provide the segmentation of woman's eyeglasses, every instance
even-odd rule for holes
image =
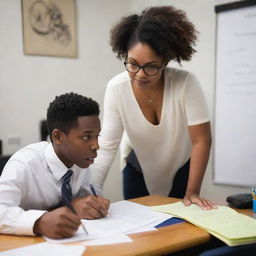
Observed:
[[[127,61],[124,62],[124,63],[126,70],[132,73],[138,73],[140,69],[143,69],[144,73],[149,76],[153,76],[157,74],[162,67],[163,66],[147,65],[142,66],[138,64],[134,64]]]

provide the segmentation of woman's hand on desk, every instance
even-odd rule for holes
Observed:
[[[184,198],[183,199],[183,203],[187,206],[191,205],[192,204],[196,204],[201,207],[201,208],[206,210],[215,209],[216,207],[216,205],[212,202],[209,200],[203,198],[199,196],[199,194],[195,192],[187,192]]]
[[[33,228],[33,232],[36,234],[42,235],[46,236],[50,238],[57,239],[69,237],[73,236],[74,234],[77,230],[81,223],[80,218],[76,215],[69,209],[66,207],[62,207],[55,210],[48,212],[44,214],[37,220],[36,221]]]
[[[72,200],[72,204],[77,213],[80,217],[80,218],[91,219],[96,219],[104,217],[108,214],[109,204],[110,206],[110,201],[107,199],[100,196],[88,195],[90,196],[76,198]]]

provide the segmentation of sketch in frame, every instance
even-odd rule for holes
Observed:
[[[76,17],[75,0],[22,0],[23,24],[23,39],[24,53],[31,55],[41,55],[67,57],[77,57],[76,21]]]

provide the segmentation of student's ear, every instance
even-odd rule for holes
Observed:
[[[58,144],[62,144],[63,139],[64,137],[64,133],[58,129],[54,129],[52,132],[52,137],[53,143]]]

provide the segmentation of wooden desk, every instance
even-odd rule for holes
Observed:
[[[182,223],[161,228],[156,231],[147,232],[129,235],[133,240],[133,242],[113,245],[95,246],[88,246],[84,254],[86,256],[121,255],[119,256],[144,255],[161,255],[178,251],[194,246],[209,242],[212,236],[202,229],[188,223]],[[40,237],[27,237],[4,235],[0,235],[0,251],[16,248],[45,241]],[[177,199],[159,196],[147,196],[131,200],[131,201],[150,206],[171,203],[178,201]],[[252,211],[250,210],[241,211],[249,216]]]

